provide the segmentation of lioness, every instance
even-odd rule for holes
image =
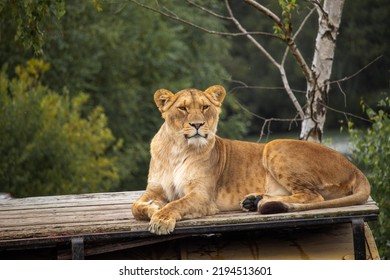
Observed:
[[[297,140],[277,140],[264,144],[227,140],[216,136],[217,126],[222,103],[226,94],[225,90],[222,86],[216,85],[208,88],[204,92],[196,89],[184,89],[175,94],[162,88],[155,93],[154,100],[165,121],[151,142],[151,159],[146,192],[133,204],[132,211],[135,219],[150,220],[150,232],[160,235],[170,233],[174,230],[176,222],[184,217],[197,217],[215,214],[219,211],[239,210],[254,211],[266,214],[362,204],[368,199],[370,192],[370,185],[363,173],[339,153],[319,144]]]

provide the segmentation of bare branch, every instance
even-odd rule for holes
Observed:
[[[287,93],[291,100],[299,115],[301,119],[304,119],[304,116],[305,114],[301,106],[295,96],[291,89],[291,88],[287,79],[287,74],[286,76],[285,70],[283,66],[282,65],[279,69],[282,81]]]
[[[302,71],[306,79],[309,83],[314,83],[314,78],[313,73],[307,64],[303,56],[299,50],[293,38],[287,36],[286,41],[290,51],[291,52]]]
[[[252,36],[248,34],[246,36],[266,57],[275,67],[279,70],[284,87],[294,106],[302,119],[303,119],[304,115],[302,108],[299,103],[291,89],[283,65],[280,65],[266,49]],[[231,8],[228,0],[225,0],[225,4],[231,19],[237,27],[241,32],[246,32],[246,30],[235,17]],[[300,55],[299,51],[295,49],[296,54],[292,53],[295,57]],[[289,49],[291,50],[291,45]],[[286,43],[289,44],[289,42]]]
[[[234,101],[239,105],[239,107],[247,113],[258,119],[262,120],[264,122],[260,131],[259,139],[256,141],[260,142],[262,138],[266,135],[267,135],[267,139],[268,141],[268,137],[271,132],[270,128],[273,121],[274,122],[288,122],[290,123],[290,127],[291,129],[291,124],[295,122],[301,121],[302,119],[301,120],[297,114],[294,118],[289,118],[285,119],[281,118],[267,118],[256,114],[252,112],[243,105],[238,101]]]
[[[329,110],[337,113],[342,114],[345,116],[348,116],[358,119],[368,122],[372,123],[373,121],[370,120],[354,114],[339,110],[331,107],[321,102],[319,103]],[[346,117],[347,121],[349,119]]]
[[[330,81],[329,84],[338,83],[346,81],[353,78],[359,74],[367,68],[376,62],[384,56],[382,55],[381,55],[377,57],[369,63],[351,75],[338,80]]]
[[[259,137],[257,141],[259,143],[264,136],[265,135],[267,136],[266,140],[267,142],[270,134],[271,132],[272,134],[271,127],[272,122],[288,122],[290,123],[289,128],[291,131],[291,127],[293,123],[297,123],[297,121],[302,121],[296,117],[297,118],[287,119],[269,118],[265,120],[261,129]],[[265,133],[265,132],[267,128],[267,133]]]
[[[188,3],[209,14],[220,19],[227,20],[231,20],[231,18],[226,16],[220,15],[194,2],[189,0],[187,0]]]
[[[295,41],[297,37],[303,28],[307,21],[314,12],[315,10],[315,8],[312,8],[308,14],[305,17],[299,26],[297,30],[293,36],[293,40]],[[289,51],[289,47],[286,47],[286,49],[283,56],[281,63],[281,65],[284,65],[285,62]]]
[[[246,30],[234,16],[233,12],[229,4],[229,0],[225,0],[225,4],[231,19],[238,29],[243,33],[247,33],[246,37],[266,56],[268,60],[278,68],[280,67],[279,63],[275,60],[269,52],[265,50],[265,49],[254,37],[249,34]]]
[[[281,78],[286,91],[293,103],[299,114],[302,119],[304,115],[302,108],[293,93],[288,82],[285,70],[261,44],[253,37],[254,33],[246,30],[234,16],[228,0],[225,0],[225,5],[229,14],[229,17],[222,16],[215,13],[189,0],[187,2],[195,6],[205,12],[213,15],[217,17],[217,18],[230,19],[242,33],[233,33],[221,32],[207,29],[182,18],[174,14],[168,10],[164,11],[145,4],[139,2],[135,0],[128,0],[144,8],[160,14],[171,19],[175,20],[208,33],[220,35],[236,36],[238,35],[247,37],[267,58],[275,67],[277,67],[281,75]],[[281,39],[278,35],[261,32],[256,32],[256,35],[264,35],[271,36],[275,38]],[[266,10],[269,16],[275,20],[280,22],[280,19],[270,11],[267,8]],[[285,41],[290,47],[290,49],[294,49],[295,41],[291,43],[291,39]],[[295,50],[294,56],[296,57],[300,55],[299,51]],[[156,2],[159,7],[158,0]]]
[[[241,86],[236,86],[231,89],[231,91],[234,91],[240,89],[255,89],[271,91],[276,91],[276,90],[280,91],[284,91],[287,90],[283,87],[275,87],[257,86],[251,86],[241,81],[237,80],[227,79],[228,82],[237,83],[237,84],[241,84]],[[291,89],[293,92],[298,93],[305,94],[306,92],[306,91],[295,89]]]
[[[313,13],[315,11],[315,7],[314,9],[313,7],[303,20],[300,25],[295,34],[294,34],[292,39],[295,41],[295,40],[303,28],[307,21]],[[281,65],[285,65],[284,64],[287,58],[288,53],[290,49],[289,46],[287,46],[282,59],[281,64]]]
[[[312,8],[310,11],[305,17],[301,23],[299,27],[295,33],[293,37],[294,41],[295,40],[301,31],[308,20],[313,13],[314,13],[315,9],[316,8]]]
[[[344,91],[341,86],[341,83],[348,80],[353,78],[359,74],[373,64],[383,57],[383,55],[381,55],[377,57],[369,63],[351,75],[338,80],[333,81],[329,81],[329,84],[333,84],[336,83],[341,93],[343,94],[344,98],[344,104],[345,108],[347,106],[347,102],[346,98],[347,94]]]
[[[209,29],[196,24],[192,22],[182,18],[176,15],[167,9],[165,9],[166,11],[160,10],[162,9],[157,9],[153,7],[142,3],[135,0],[127,0],[141,7],[151,11],[159,14],[168,18],[184,24],[202,31],[213,35],[228,36],[234,37],[241,36],[251,35],[256,36],[258,35],[263,36],[267,36],[269,37],[280,38],[274,34],[266,32],[251,32],[237,33],[227,32],[212,30]],[[219,15],[218,18],[220,17]]]
[[[340,83],[338,81],[337,84],[341,93],[343,94],[344,100],[344,107],[347,107],[347,95],[342,88]]]
[[[297,47],[293,37],[291,37],[290,31],[286,29],[281,19],[271,11],[262,5],[257,2],[253,0],[243,0],[248,4],[252,6],[256,9],[270,18],[275,24],[279,26],[283,32],[285,36],[284,40],[286,43],[290,51],[291,52],[309,83],[314,83],[312,72],[308,66],[303,56]],[[286,58],[287,54],[285,54],[282,60],[282,65]]]
[[[267,16],[276,24],[282,29],[285,34],[289,32],[285,29],[285,27],[280,18],[271,11],[262,5],[255,1],[251,0],[244,0],[246,3],[252,6],[263,14],[264,14]]]

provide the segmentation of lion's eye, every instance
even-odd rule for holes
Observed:
[[[202,108],[202,110],[207,110],[209,107],[209,105],[203,105]]]
[[[184,106],[179,106],[181,107],[177,107],[180,111],[187,112],[187,108]]]

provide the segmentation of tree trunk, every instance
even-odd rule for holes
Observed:
[[[321,142],[322,138],[326,115],[326,106],[328,98],[329,86],[329,81],[331,74],[336,43],[343,8],[344,0],[325,0],[322,6],[317,0],[312,0],[315,6],[319,15],[319,28],[316,39],[314,55],[311,68],[313,78],[308,80],[306,96],[305,116],[302,124],[300,138],[309,141]]]

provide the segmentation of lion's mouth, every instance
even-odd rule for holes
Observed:
[[[195,134],[191,136],[190,136],[186,134],[185,137],[187,140],[190,139],[203,138],[207,139],[208,135],[209,134],[202,135],[198,133]]]

